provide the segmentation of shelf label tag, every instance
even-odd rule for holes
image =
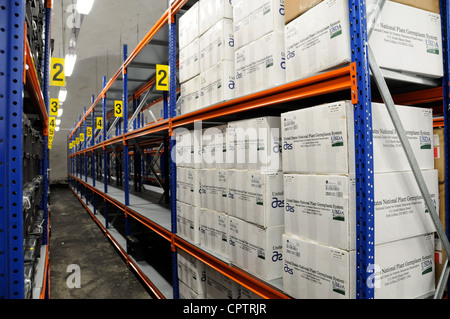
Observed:
[[[119,100],[116,100],[114,103],[114,110],[115,117],[123,117],[123,101]]]
[[[92,127],[87,127],[87,137],[91,137],[92,135]]]
[[[50,110],[49,115],[52,116],[58,116],[59,106],[59,99],[56,99],[52,98],[54,99],[50,99]]]
[[[64,87],[66,83],[65,78],[65,59],[63,58],[51,58],[51,80],[50,82],[51,86],[59,86]]]
[[[55,119],[57,118],[53,117],[49,117],[49,128],[53,130],[55,127]]]
[[[103,118],[101,117],[97,117],[96,120],[96,128],[100,130],[103,128]]]
[[[80,141],[80,139],[78,136],[76,139],[76,145],[79,145]]]
[[[169,66],[167,65],[162,65],[158,64],[156,67],[156,89],[160,91],[169,91]]]
[[[84,133],[80,133],[80,142],[84,142]]]

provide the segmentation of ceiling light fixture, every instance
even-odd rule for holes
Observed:
[[[57,133],[60,129],[60,127],[58,126],[57,127],[56,125],[55,130]]]
[[[59,126],[61,123],[61,119],[56,119],[55,122],[56,126]]]
[[[69,48],[69,50],[65,57],[65,75],[66,77],[70,77],[72,74],[76,63],[77,57],[77,55],[74,49],[73,48]]]
[[[94,1],[95,0],[78,0],[77,2],[77,6],[76,8],[79,14],[83,14],[85,15],[89,14],[92,8]]]
[[[63,114],[63,109],[60,107],[58,110],[58,112],[57,117],[60,118]]]
[[[67,96],[67,91],[65,87],[62,87],[59,92],[58,98],[60,102],[64,102],[66,100]]]

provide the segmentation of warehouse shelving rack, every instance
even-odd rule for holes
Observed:
[[[216,125],[237,118],[248,118],[262,114],[279,114],[293,108],[292,103],[301,101],[303,106],[308,106],[332,99],[351,99],[355,107],[355,122],[357,209],[357,298],[369,299],[374,297],[374,289],[367,284],[373,273],[370,266],[374,263],[373,157],[371,123],[371,101],[377,99],[392,107],[392,97],[395,102],[416,105],[432,105],[443,111],[443,117],[436,120],[434,125],[443,125],[446,130],[446,173],[448,165],[448,121],[447,112],[449,105],[449,42],[447,38],[450,10],[448,1],[440,0],[443,36],[444,74],[442,87],[430,88],[420,82],[411,86],[408,92],[396,92],[391,96],[383,77],[378,76],[376,62],[370,58],[368,23],[364,0],[349,0],[349,11],[351,34],[352,62],[340,68],[249,95],[223,102],[186,114],[177,116],[176,108],[177,94],[176,70],[177,66],[176,17],[197,1],[177,0],[172,2],[168,9],[128,57],[124,48],[124,63],[113,77],[107,83],[105,77],[102,91],[80,118],[69,137],[68,143],[72,143],[91,125],[94,132],[94,116],[103,116],[104,127],[97,138],[91,138],[90,145],[85,142],[70,151],[69,176],[71,188],[95,220],[125,258],[127,262],[141,277],[157,298],[179,298],[176,250],[183,250],[225,275],[264,298],[291,298],[283,292],[280,281],[267,282],[230,263],[226,260],[178,236],[176,226],[176,166],[168,154],[176,146],[172,134],[177,127],[193,128],[197,121],[202,121],[203,127]],[[122,94],[124,110],[128,108],[128,102],[132,102],[138,113],[142,110],[139,98],[151,89],[154,83],[154,74],[147,71],[155,69],[155,64],[169,64],[170,70],[169,92],[163,95],[164,106],[162,119],[146,125],[141,120],[133,130],[128,131],[128,121],[143,117],[125,111],[123,132],[115,126],[118,122],[107,124],[107,115],[111,108],[107,106],[107,97],[115,100],[117,92]],[[125,237],[130,234],[130,222],[136,222],[146,227],[168,243],[171,251],[172,280],[161,280],[162,275],[143,270],[152,267],[138,262],[129,253]],[[130,190],[130,182],[143,171],[144,163],[138,168],[143,155],[135,163],[133,173],[129,179],[130,154],[136,160],[135,155],[154,151],[155,140],[163,150],[164,158],[160,160],[163,178],[159,179],[165,203],[150,203],[138,192]],[[110,222],[109,212],[114,210],[122,214],[125,220],[122,236]],[[133,68],[133,64],[150,79],[145,86],[134,85],[128,80],[139,76]],[[151,51],[155,47],[165,46],[167,54],[154,63]],[[448,252],[448,229],[445,235],[439,221],[435,221],[439,234]],[[435,295],[442,298],[443,286],[448,280],[448,266]],[[116,168],[116,186],[108,185],[109,175],[114,175],[111,168]],[[417,179],[425,199],[428,190],[421,185],[419,172]],[[377,96],[372,97],[374,84],[380,88]],[[116,136],[108,137],[108,130],[116,129]],[[102,111],[96,114],[96,106],[102,101]],[[95,179],[103,175],[103,182]],[[156,38],[162,32],[163,38]],[[449,216],[447,204],[447,225]],[[448,204],[448,191],[445,199]]]
[[[22,159],[25,145],[22,140],[23,131],[22,114],[30,114],[37,119],[33,121],[34,127],[43,137],[43,156],[40,160],[40,173],[43,177],[43,194],[39,207],[44,213],[43,234],[39,258],[37,263],[33,281],[34,285],[31,294],[31,298],[38,299],[49,298],[50,273],[49,258],[49,242],[48,193],[48,117],[48,108],[49,98],[47,93],[49,83],[48,72],[44,72],[43,83],[39,83],[38,76],[28,40],[25,31],[25,0],[19,0],[11,1],[1,0],[0,6],[0,185],[0,299],[25,299],[24,276],[24,230],[23,212],[24,206],[22,200],[24,179]],[[50,38],[51,0],[45,2],[45,43],[43,65],[48,71],[50,53]]]

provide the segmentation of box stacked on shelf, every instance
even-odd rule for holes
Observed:
[[[206,265],[201,261],[192,256],[180,249],[177,252],[177,261],[178,275],[180,290],[180,299],[205,299],[206,295]]]
[[[236,97],[246,95],[274,87],[285,83],[286,78],[285,73],[284,26],[284,7],[283,0],[247,1],[239,0],[233,3],[235,42]]]
[[[441,78],[443,73],[441,29],[440,15],[410,6],[387,0],[382,10],[376,5],[376,0],[369,0],[367,4],[367,14],[369,18],[373,13],[376,18],[375,27],[369,41],[372,50],[379,66],[384,70],[400,72],[414,77],[418,75],[430,78]],[[350,62],[351,60],[349,13],[348,0],[325,0],[315,5],[315,0],[303,12],[298,12],[299,16],[288,23],[285,27],[286,76],[286,81],[290,82],[316,74]],[[394,79],[406,78],[397,74],[388,76]]]
[[[353,105],[348,100],[311,107],[282,114],[285,227],[283,239],[283,254],[284,264],[283,283],[285,292],[297,298],[355,298],[355,288],[354,275],[356,239],[356,203]],[[423,296],[434,290],[434,241],[430,239],[435,228],[389,115],[384,104],[372,103],[374,176],[374,236],[376,271],[382,269],[382,273],[376,273],[377,286],[375,290],[375,298],[411,298]],[[439,203],[437,172],[434,168],[432,144],[432,110],[402,106],[396,106],[429,191],[437,207]],[[404,249],[414,244],[414,249]]]
[[[234,44],[232,22],[232,8],[229,1],[221,0],[201,0],[192,6],[180,19],[180,65],[179,69],[181,88],[180,113],[185,114],[234,97],[234,63],[233,48]]]

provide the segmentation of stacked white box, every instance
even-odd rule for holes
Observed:
[[[443,72],[442,61],[441,24],[440,15],[393,2],[387,1],[377,22],[369,42],[380,67],[387,69],[430,77],[441,77]],[[287,82],[297,80],[351,61],[350,40],[349,12],[347,0],[325,0],[292,21],[285,26],[286,68],[286,76]],[[377,8],[375,4],[376,0],[369,0],[367,6],[367,17]]]
[[[356,299],[356,252],[343,250],[329,246],[323,245],[307,240],[283,234],[283,290],[289,295],[295,298],[304,299]],[[384,244],[376,245],[374,253],[375,257],[374,274],[374,299],[397,299],[401,298],[410,299],[421,297],[434,291],[434,237],[431,233]]]
[[[199,89],[200,87],[200,76],[198,75],[185,82],[180,84],[180,91],[181,89],[180,98],[180,116],[194,111],[198,108],[200,93]]]
[[[229,257],[231,262],[247,271],[256,275],[266,280],[270,280],[282,277],[282,235],[284,231],[284,226],[275,226],[265,228],[231,216],[229,218]]]
[[[201,208],[200,210],[199,221],[199,230],[200,246],[210,250],[226,258],[228,258],[229,253],[228,252],[229,247],[228,240],[228,227],[229,229],[228,215],[227,214]]]
[[[235,52],[236,86],[236,97],[242,96],[271,88],[285,83],[286,79],[285,62],[284,33],[280,31],[275,31],[269,33],[242,47]]]
[[[283,174],[280,172],[267,172],[256,170],[230,170],[228,176],[228,213],[232,216],[237,217],[248,222],[265,227],[270,227],[284,225],[284,199]]]
[[[200,31],[199,20],[199,4],[197,1],[191,8],[180,17],[178,23],[179,27],[178,40],[179,44],[179,48],[182,49],[194,40],[200,36],[199,29]]]
[[[237,299],[239,296],[239,284],[234,281],[221,273],[210,267],[206,267],[206,299]]]
[[[355,178],[344,175],[326,175],[284,174],[285,233],[309,239],[316,242],[342,249],[349,250],[356,250],[356,199]],[[411,171],[403,172],[379,173],[374,174],[374,229],[375,245],[434,232],[435,228],[418,186]],[[427,170],[422,172],[425,182],[436,207],[439,207],[438,179],[437,170]]]
[[[272,0],[254,1],[238,0],[233,2],[233,12],[235,41],[235,48],[238,49],[252,42],[273,31],[284,31],[284,0]]]
[[[195,244],[200,244],[199,235],[199,215],[200,211],[199,207],[193,206],[177,200],[177,217],[176,215],[177,222],[177,235]]]
[[[206,294],[198,294],[189,287],[184,283],[181,281],[178,282],[179,286],[179,299],[206,299]]]
[[[282,167],[281,162],[281,148],[280,150],[281,137],[280,130],[281,126],[280,117],[270,116],[237,121],[228,123],[227,138],[227,163],[229,163],[229,168],[271,171],[281,171]]]
[[[230,0],[199,0],[199,31],[200,35],[202,35],[219,21],[224,18],[233,19],[233,10],[232,5]]]
[[[201,169],[198,171],[199,187],[199,201],[200,207],[220,212],[228,213],[227,192],[228,185],[227,181],[228,177],[228,173],[226,169]]]
[[[175,161],[178,167],[201,168],[201,138],[202,138],[200,130],[188,130],[184,128],[176,128],[173,133],[176,141],[175,154],[171,154],[171,156],[175,156]]]
[[[181,201],[190,205],[198,207],[200,203],[199,190],[198,169],[193,169],[186,167],[177,167],[177,200]]]
[[[212,168],[223,169],[228,167],[226,153],[227,155],[227,129],[228,125],[225,124],[208,128],[203,131],[202,138],[202,168]]]
[[[283,171],[288,173],[327,174],[354,174],[355,162],[353,104],[349,101],[341,101],[333,103],[325,104],[282,114]],[[386,107],[384,104],[372,103],[374,168],[374,173],[410,170],[410,166]],[[433,123],[432,113],[430,109],[403,106],[396,107],[421,170],[434,169],[434,163],[432,145]]]
[[[225,18],[219,21],[201,36],[199,44],[200,56],[200,72],[204,72],[211,67],[224,60],[234,61],[234,43],[233,20]]]
[[[183,83],[187,81],[200,74],[200,55],[199,38],[196,38],[185,47],[179,51],[179,75],[180,83]]]
[[[177,252],[177,257],[178,279],[182,282],[197,295],[206,295],[206,266],[203,262],[191,255],[184,251],[180,249]]]
[[[200,74],[200,95],[199,108],[202,108],[235,98],[235,76],[234,61],[223,60]]]

